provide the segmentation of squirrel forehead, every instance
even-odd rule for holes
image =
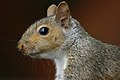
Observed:
[[[51,17],[47,18],[49,17],[45,18],[41,19],[42,20],[37,21],[28,28],[24,35],[26,36],[27,34],[27,36],[32,34],[35,33],[36,33],[36,32],[40,26],[41,28],[42,26],[42,24],[44,28],[46,24],[46,27],[53,29],[55,27],[59,27],[60,29],[60,23],[54,20],[55,19],[52,15]]]
[[[42,25],[47,25],[49,27],[54,26],[58,27],[56,26],[60,26],[60,23],[54,20],[56,19],[54,17],[50,17],[48,18],[44,18],[39,21],[37,21],[37,27],[41,26]]]

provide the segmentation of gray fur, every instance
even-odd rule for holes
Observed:
[[[30,47],[27,53],[39,53],[41,54],[34,55],[34,56],[32,55],[33,58],[41,58],[58,60],[65,56],[67,57],[67,65],[62,76],[57,75],[56,76],[56,80],[116,80],[120,80],[120,47],[116,46],[117,45],[112,45],[105,43],[101,42],[101,41],[94,38],[89,35],[81,26],[78,21],[72,18],[70,18],[70,21],[68,29],[66,30],[59,25],[61,24],[57,21],[55,21],[54,16],[52,16],[40,20],[33,24],[23,35],[20,41],[20,42],[25,44],[25,45]],[[51,23],[51,25],[58,27],[62,30],[65,38],[64,42],[58,48],[51,51],[43,52],[42,53],[38,51],[40,50],[38,48],[40,44],[41,43],[37,42],[28,44],[27,41],[31,35],[33,35],[36,31],[37,26],[38,26],[46,23]],[[62,79],[61,77],[62,77],[64,78]],[[32,44],[32,48],[31,46]]]
[[[66,40],[65,45],[67,46],[68,50],[67,49],[68,61],[68,65],[66,69],[65,70],[65,80],[120,80],[120,47],[119,47],[115,45],[111,45],[106,43],[100,42],[102,41],[97,40],[89,35],[88,34],[80,25],[79,22],[73,19],[71,19],[71,25],[70,23],[71,28],[67,35],[69,37]],[[72,25],[76,24],[76,26],[72,26]],[[72,23],[73,21],[73,24]]]

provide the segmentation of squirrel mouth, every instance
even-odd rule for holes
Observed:
[[[30,53],[27,55],[32,56],[36,56],[41,53],[37,52],[35,53]]]

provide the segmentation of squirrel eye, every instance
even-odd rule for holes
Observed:
[[[48,34],[49,28],[45,27],[41,27],[39,30],[39,34],[43,35],[47,35]]]

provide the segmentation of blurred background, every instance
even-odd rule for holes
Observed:
[[[58,5],[62,0],[0,0],[0,80],[54,80],[55,70],[55,66],[52,60],[40,60],[32,59],[26,56],[24,56],[19,52],[18,51],[16,47],[18,41],[24,32],[31,24],[40,19],[44,17],[46,17],[46,11],[49,5],[54,4]],[[66,0],[70,7],[72,16],[78,20],[85,29],[90,34],[94,37],[105,42],[112,44],[120,45],[120,0]]]

